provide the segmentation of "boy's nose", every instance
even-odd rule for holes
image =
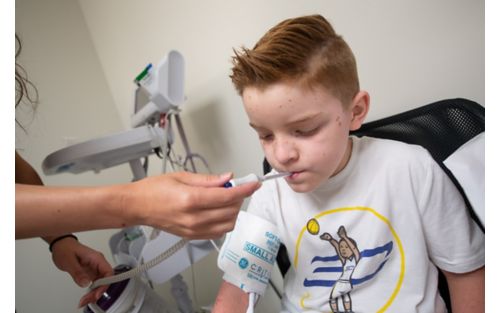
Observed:
[[[298,150],[295,145],[291,141],[287,140],[276,140],[274,144],[274,153],[276,160],[282,164],[287,164],[298,159],[299,154]]]

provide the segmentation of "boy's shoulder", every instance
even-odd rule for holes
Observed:
[[[407,154],[416,154],[420,157],[426,156],[424,157],[430,156],[427,150],[423,147],[419,145],[415,144],[409,144],[398,140],[378,138],[366,136],[360,137],[352,136],[353,140],[361,147],[362,151],[372,152],[377,152],[377,154],[387,154],[397,152]]]
[[[353,150],[361,160],[369,160],[381,164],[385,162],[390,162],[396,164],[416,164],[423,165],[436,164],[429,152],[422,146],[414,144],[410,144],[397,140],[377,138],[365,136],[361,137],[357,137],[353,136],[354,146]]]

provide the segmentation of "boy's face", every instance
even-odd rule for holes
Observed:
[[[266,157],[272,167],[281,172],[292,172],[291,176],[286,177],[286,181],[295,192],[307,192],[311,191],[344,168],[350,156],[351,144],[348,138],[351,126],[352,114],[351,109],[343,109],[340,100],[321,88],[309,89],[289,83],[277,83],[263,90],[252,87],[245,88],[243,95],[244,106],[252,127],[257,132]]]

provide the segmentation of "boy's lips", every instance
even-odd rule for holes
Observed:
[[[297,178],[303,171],[291,171],[290,173],[292,174],[286,177],[287,179],[291,179],[292,180]]]

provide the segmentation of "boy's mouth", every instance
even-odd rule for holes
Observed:
[[[291,172],[291,175],[287,176],[286,179],[288,179],[293,180],[298,178],[303,171],[299,171],[297,172]]]

